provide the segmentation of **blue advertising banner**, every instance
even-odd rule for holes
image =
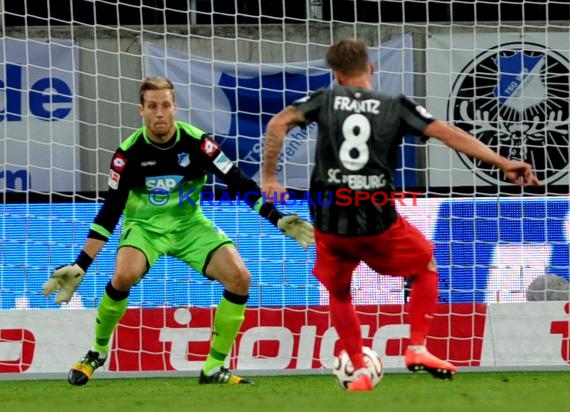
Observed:
[[[267,123],[271,117],[292,102],[320,88],[330,86],[333,79],[324,59],[298,62],[260,63],[231,62],[218,60],[211,60],[156,44],[146,42],[144,66],[146,76],[164,75],[174,82],[177,93],[177,105],[179,117],[192,123],[209,133],[214,135],[224,151],[249,176],[258,180],[262,139]],[[379,47],[369,49],[370,57],[377,71],[374,76],[374,88],[389,94],[405,94],[413,96],[413,59],[412,34],[392,39]],[[278,170],[282,180],[287,187],[302,190],[307,189],[312,166],[317,126],[311,125],[306,129],[294,128],[287,137]],[[410,147],[406,153],[407,187],[414,186],[414,148]]]
[[[501,199],[408,199],[398,209],[433,242],[440,275],[440,302],[476,302],[480,303],[524,301],[526,288],[535,277],[547,274],[554,274],[569,280],[570,203],[568,198],[509,198]],[[3,254],[0,263],[0,309],[56,308],[52,298],[44,298],[40,288],[55,267],[72,261],[80,250],[92,219],[100,204],[5,204],[0,220]],[[252,275],[249,306],[318,305],[326,302],[326,293],[311,274],[314,260],[314,248],[306,252],[244,205],[237,205],[227,201],[209,201],[202,206],[205,214],[233,239]],[[210,307],[217,304],[222,291],[221,285],[206,279],[175,259],[162,257],[140,283],[132,289],[129,299],[130,307],[169,307],[188,306]],[[96,306],[112,273],[118,237],[116,232],[97,258],[68,308],[92,308]],[[396,303],[403,301],[403,291],[386,280],[398,282],[402,279],[379,276],[366,267],[358,267],[354,273],[355,304]],[[296,199],[287,206],[288,211],[307,217],[306,201]]]
[[[72,191],[81,190],[78,171],[79,167],[78,123],[77,121],[79,100],[76,96],[77,67],[79,52],[72,39],[17,39],[1,38],[0,43],[0,145],[0,191],[33,191],[37,192]]]

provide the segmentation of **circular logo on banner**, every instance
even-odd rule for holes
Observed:
[[[534,168],[538,178],[546,184],[555,182],[568,173],[569,153],[569,104],[570,92],[568,59],[540,44],[515,42],[499,45],[480,54],[464,67],[454,84],[448,106],[448,119],[455,125],[470,133],[502,155],[512,160],[521,160],[530,163]],[[486,182],[494,184],[506,181],[498,169],[459,153],[462,162]]]

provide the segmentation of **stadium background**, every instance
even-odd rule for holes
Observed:
[[[225,83],[196,84],[183,75],[177,87],[183,120],[210,119],[226,150],[249,174],[255,177],[259,151],[255,149],[267,118],[278,108],[274,100],[286,102],[327,82],[321,56],[333,39],[349,35],[365,39],[378,54],[377,85],[388,75],[397,92],[405,92],[447,121],[452,82],[463,67],[449,69],[450,73],[430,71],[445,46],[465,52],[466,43],[453,42],[463,36],[486,40],[468,53],[467,62],[513,36],[538,42],[557,55],[568,56],[569,9],[560,2],[435,2],[357,1],[307,2],[307,7],[295,7],[292,2],[152,1],[3,2],[2,81],[4,101],[0,130],[3,170],[0,181],[4,212],[0,217],[1,248],[0,275],[0,310],[58,308],[41,294],[41,286],[54,267],[74,259],[106,190],[109,159],[121,140],[140,125],[137,90],[141,77],[163,67],[173,77],[181,62],[212,63],[211,69],[226,73]],[[400,207],[402,213],[419,226],[436,245],[436,258],[441,272],[440,303],[452,310],[463,308],[447,304],[484,304],[525,301],[528,284],[541,275],[556,275],[568,281],[570,231],[567,194],[568,122],[565,116],[566,132],[550,146],[567,154],[547,167],[558,178],[536,190],[522,191],[489,176],[472,173],[468,162],[445,155],[445,163],[433,155],[439,149],[407,137],[399,158],[398,187],[423,192],[417,204]],[[245,207],[217,203],[203,208],[235,241],[254,277],[249,308],[276,309],[290,307],[311,308],[326,304],[326,296],[310,274],[314,255],[302,250]],[[218,300],[221,289],[172,259],[162,259],[131,293],[130,309],[211,308]],[[400,279],[380,279],[366,267],[358,267],[353,291],[358,305],[403,304],[405,294]],[[94,309],[112,270],[118,229],[70,304],[65,309]],[[225,90],[249,91],[243,101],[238,94],[213,110],[192,99],[192,86],[213,95],[218,88]],[[288,178],[302,176],[291,187],[301,193],[310,167],[310,148],[305,149],[306,163],[294,163]],[[41,101],[42,79],[61,79],[52,85],[60,97]],[[566,102],[564,114],[568,115],[568,78],[558,94],[547,98]],[[568,315],[567,308],[551,305],[546,320]],[[550,346],[556,348],[557,362],[568,362],[568,352],[560,354],[558,336]],[[299,200],[287,208],[306,217],[306,206]],[[441,97],[429,87],[441,80],[448,85]],[[281,72],[281,81],[266,84],[266,76]],[[49,122],[37,116],[47,107],[53,117]],[[257,79],[239,76],[249,70],[257,73]],[[63,54],[57,65],[49,63],[59,51]],[[483,337],[480,329],[474,330],[473,342]],[[218,182],[210,182],[213,190],[224,190]],[[399,62],[392,70],[385,70],[385,64]],[[438,175],[430,174],[429,166],[436,166]],[[186,12],[190,4],[195,5],[194,13]],[[68,108],[70,112],[56,112],[57,108]],[[266,98],[274,101],[265,107]]]

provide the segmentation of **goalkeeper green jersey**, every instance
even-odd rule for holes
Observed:
[[[195,218],[201,216],[201,193],[209,173],[214,174],[226,183],[232,196],[239,194],[247,194],[244,202],[252,205],[261,198],[260,188],[253,180],[245,176],[237,167],[222,151],[214,139],[198,128],[188,123],[176,121],[176,135],[163,145],[150,140],[144,127],[139,129],[127,138],[116,151],[111,161],[108,181],[109,187],[105,201],[91,226],[89,237],[107,240],[124,212],[125,224],[136,223],[144,224],[146,229],[158,233],[167,233],[176,228],[189,223]]]

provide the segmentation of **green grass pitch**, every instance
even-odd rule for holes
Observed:
[[[212,411],[236,412],[321,411],[325,412],[410,411],[517,411],[570,410],[570,367],[568,372],[526,372],[460,373],[451,381],[439,381],[424,373],[387,374],[375,391],[364,393],[348,393],[338,388],[331,375],[301,376],[261,376],[256,378],[256,385],[199,385],[195,377],[179,378],[92,379],[85,387],[72,387],[66,381],[54,380],[38,380],[0,381],[0,410],[8,412],[49,411],[68,412],[131,412],[163,412],[191,411],[208,412]]]

